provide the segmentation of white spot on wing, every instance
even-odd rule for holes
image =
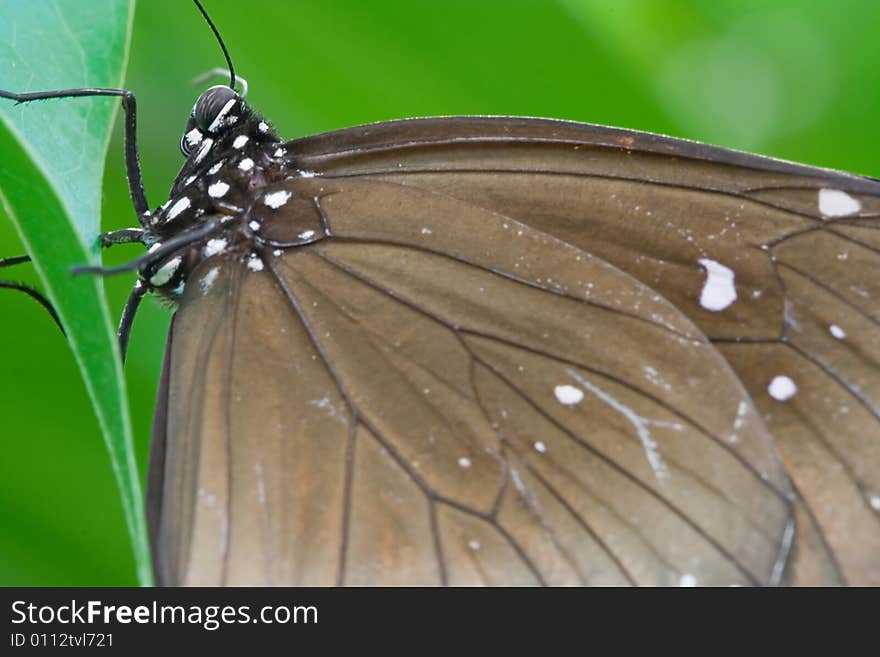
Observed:
[[[425,227],[422,227],[420,232],[425,235],[429,235],[432,234],[433,231],[429,228]]]
[[[309,239],[314,236],[315,232],[315,231],[311,230],[307,230],[299,234],[298,237],[300,239],[305,240]]]
[[[258,123],[258,130],[262,133],[267,133],[269,129],[269,125],[262,121]]]
[[[220,198],[224,196],[229,189],[229,185],[223,181],[219,181],[214,183],[208,187],[208,193],[210,197],[216,198]]]
[[[740,401],[738,405],[735,419],[733,425],[734,433],[727,438],[730,443],[737,443],[739,440],[739,436],[735,433],[738,431],[745,425],[745,419],[749,409],[749,405],[744,401]]]
[[[189,208],[191,203],[189,197],[183,197],[173,204],[168,212],[167,217],[170,220],[175,218],[184,211]]]
[[[840,190],[823,188],[818,191],[818,203],[820,212],[824,217],[829,218],[847,216],[855,214],[861,210],[861,203],[850,195]]]
[[[733,270],[711,259],[703,258],[698,261],[700,265],[704,267],[707,273],[707,277],[702,289],[700,299],[701,306],[707,310],[714,312],[723,310],[732,304],[737,298],[736,290],[734,285],[735,275]]]
[[[580,402],[584,398],[584,393],[579,388],[569,385],[559,385],[554,388],[554,393],[559,402],[564,405],[574,405]]]
[[[255,232],[259,230],[261,226],[259,222],[255,220],[253,220],[249,222],[248,226]]]
[[[462,457],[458,459],[458,465],[463,468],[468,468],[471,466],[471,462],[469,458],[465,457]]]
[[[481,545],[479,541],[473,539],[468,542],[468,546],[472,551],[476,551],[480,549]]]
[[[843,328],[835,324],[831,324],[829,328],[830,333],[837,339],[843,339],[846,337],[846,333]]]
[[[219,274],[219,267],[214,267],[208,271],[200,281],[200,285],[202,292],[205,292],[211,288],[216,280]]]
[[[534,449],[538,452],[541,453],[545,453],[547,449],[545,444],[541,441],[535,441],[533,445]]]
[[[249,171],[253,168],[254,164],[253,160],[250,158],[244,158],[239,162],[238,167],[240,170],[245,172]]]
[[[264,267],[262,260],[259,256],[255,254],[251,254],[248,260],[247,265],[250,270],[256,272],[262,271]]]
[[[645,376],[651,383],[667,391],[671,391],[671,385],[667,382],[665,380],[654,367],[646,366],[643,369]]]
[[[795,317],[794,307],[791,301],[786,298],[783,304],[783,313],[786,324],[795,331],[802,332],[802,327],[796,316]]]
[[[633,426],[642,445],[648,462],[655,476],[659,480],[669,476],[669,471],[658,450],[658,445],[654,439],[649,428],[651,426],[662,426],[672,428],[676,430],[681,430],[681,425],[677,424],[654,420],[640,416],[630,408],[601,389],[585,379],[572,369],[566,369],[567,374],[599,399],[621,415]]]
[[[786,401],[790,399],[797,393],[798,389],[796,383],[790,377],[783,375],[779,375],[774,377],[768,387],[768,393],[775,399],[779,401]]]
[[[248,142],[249,138],[245,135],[239,135],[233,142],[232,146],[236,149],[240,149],[244,147],[244,145]]]
[[[329,397],[325,396],[320,399],[314,400],[309,400],[308,404],[327,411],[328,415],[335,420],[343,424],[347,424],[347,419],[345,414],[339,411],[332,403]]]
[[[225,159],[216,163],[208,170],[208,174],[212,175],[217,173],[223,165],[225,163]]]
[[[286,204],[292,195],[291,191],[281,190],[280,191],[272,192],[265,195],[263,200],[266,205],[274,209],[276,209]]]
[[[527,502],[532,509],[536,508],[536,501],[534,497],[526,487],[519,474],[518,470],[515,468],[510,468],[510,472],[511,480],[523,500]]]
[[[870,298],[871,296],[870,292],[855,285],[850,285],[849,288],[851,291],[863,298]]]
[[[744,422],[743,418],[745,417],[748,411],[749,405],[744,401],[740,401],[738,405],[737,412],[737,416],[734,425],[735,428],[741,428]]]
[[[874,509],[880,511],[880,496],[872,495],[869,500],[869,505]]]

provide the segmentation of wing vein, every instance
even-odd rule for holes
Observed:
[[[740,564],[714,539],[707,534],[670,501],[660,495],[627,470],[620,466],[557,422],[532,401],[527,395],[500,373],[490,364],[479,358],[469,349],[469,353],[481,364],[490,369],[541,415],[576,442],[609,465],[670,509],[715,547],[752,581],[756,581],[752,575]],[[529,350],[561,362],[567,361],[491,335],[479,333],[453,326],[437,315],[395,292],[389,290],[322,253],[318,253],[321,258],[357,280],[382,292],[457,333],[469,333],[490,339],[496,340]],[[716,437],[658,400],[654,400],[669,410],[690,423],[707,437],[714,440],[734,456],[756,479],[762,485],[775,492],[785,504],[791,504],[786,495],[761,477],[753,467]],[[706,482],[698,475],[679,465],[680,469],[689,473],[704,486],[729,502],[725,495]],[[622,381],[617,382],[649,399],[653,397]],[[615,377],[596,372],[591,368],[575,363],[570,363],[587,371],[592,371],[615,380]],[[762,529],[755,527],[763,534]]]
[[[351,418],[348,433],[346,452],[346,464],[342,516],[342,535],[340,543],[340,552],[337,581],[338,585],[342,585],[345,578],[345,565],[349,541],[354,449],[359,413],[345,385],[301,307],[298,299],[277,270],[272,258],[261,255],[264,265],[272,274],[307,333],[311,342],[321,357],[324,364],[348,407]]]
[[[797,216],[820,225],[823,220],[820,216],[812,216],[795,209],[755,198],[740,191],[706,186],[705,187],[627,176],[569,171],[558,171],[534,169],[470,169],[466,168],[450,169],[415,169],[401,170],[391,169],[370,171],[366,173],[336,174],[322,176],[327,180],[353,178],[362,179],[391,177],[405,177],[409,175],[426,175],[497,174],[530,176],[543,175],[555,177],[569,177],[600,180],[607,180],[660,187],[730,197],[772,209],[783,213]],[[484,207],[469,201],[474,207]],[[459,198],[452,194],[448,194],[452,198]]]
[[[232,426],[231,403],[232,399],[235,344],[238,315],[237,310],[239,268],[232,267],[232,275],[236,280],[228,287],[226,305],[230,317],[228,347],[225,362],[225,376],[226,384],[224,392],[224,430],[223,443],[226,456],[226,482],[227,492],[225,501],[226,513],[223,528],[221,579],[222,585],[227,585],[229,573],[229,558],[231,534],[233,489],[234,484],[233,469],[233,455],[231,430]]]
[[[470,356],[470,368],[469,378],[475,398],[484,417],[498,437],[502,444],[518,455],[519,459],[525,463],[527,468],[548,490],[551,494],[581,526],[593,539],[600,548],[618,568],[628,582],[632,585],[636,585],[636,581],[607,543],[603,540],[586,519],[576,512],[571,506],[528,462],[504,436],[502,430],[493,423],[475,381],[475,365],[478,359],[470,347],[457,331],[456,338]],[[493,506],[492,515],[497,516],[504,495],[510,478],[506,476]],[[508,466],[505,460],[505,476]]]
[[[614,375],[580,362],[560,357],[506,338],[454,325],[408,298],[387,288],[322,252],[317,252],[320,257],[353,278],[383,293],[443,326],[460,334],[468,334],[492,340],[527,351],[536,355],[579,368],[591,373],[604,377],[653,402],[692,426],[722,449],[735,458],[743,467],[747,469],[760,484],[770,489],[785,502],[789,501],[786,493],[764,479],[758,471],[719,437],[715,435],[696,421],[672,406],[642,389]],[[696,479],[700,479],[696,473],[691,473]],[[714,489],[711,485],[706,483],[707,488]],[[684,472],[690,470],[679,466]]]
[[[681,338],[698,342],[694,337],[683,333],[667,325],[633,313],[583,297],[578,297],[516,276],[508,272],[484,265],[459,255],[443,251],[401,241],[385,239],[372,239],[334,236],[332,240],[345,243],[384,246],[388,246],[427,253],[465,264],[485,272],[527,287],[551,294],[638,321],[657,327]],[[332,257],[317,248],[315,252],[320,254],[323,258],[335,261]],[[582,251],[586,256],[591,255]]]

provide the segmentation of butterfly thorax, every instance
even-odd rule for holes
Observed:
[[[187,159],[172,187],[168,200],[149,216],[145,242],[156,252],[170,241],[198,237],[161,256],[141,269],[141,282],[158,294],[173,301],[182,294],[190,272],[205,259],[221,255],[239,258],[253,269],[261,269],[260,254],[314,241],[325,235],[311,226],[291,226],[288,204],[296,205],[286,182],[304,173],[289,166],[286,151],[274,129],[233,90],[217,85],[201,95],[192,110],[180,143],[181,149]]]

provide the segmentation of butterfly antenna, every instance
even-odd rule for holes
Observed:
[[[236,77],[232,61],[227,48],[220,34],[218,29],[206,11],[200,0],[193,0],[198,9],[214,34],[220,46],[227,63],[230,78],[229,87],[235,90]]]

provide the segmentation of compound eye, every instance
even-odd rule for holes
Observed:
[[[203,133],[196,127],[194,116],[190,115],[184,132],[180,141],[180,149],[184,156],[189,156],[193,149],[197,147],[204,137]]]
[[[208,89],[200,96],[193,110],[193,116],[195,120],[195,126],[203,133],[217,134],[228,126],[232,125],[238,120],[241,110],[241,98],[234,90],[226,86],[217,85]]]

